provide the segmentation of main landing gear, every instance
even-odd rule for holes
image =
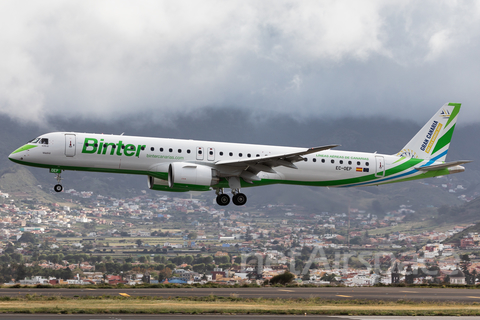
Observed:
[[[246,201],[247,203],[247,198],[245,194],[239,192],[239,189],[233,189],[232,192],[233,195],[232,200],[233,203],[238,206],[245,205]],[[223,193],[223,189],[217,189],[216,192],[217,195],[216,200],[217,204],[221,206],[225,206],[229,204],[230,202],[230,198],[228,194]]]

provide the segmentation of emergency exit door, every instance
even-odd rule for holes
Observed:
[[[65,155],[68,157],[74,157],[76,153],[76,135],[74,134],[65,134]]]
[[[203,160],[204,158],[204,148],[202,147],[197,147],[196,152],[196,159],[199,160]]]
[[[213,148],[209,148],[211,147],[207,148],[208,149],[208,153],[207,158],[209,161],[214,161],[215,159],[215,149]]]

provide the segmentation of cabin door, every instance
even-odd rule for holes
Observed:
[[[65,155],[68,157],[74,157],[76,153],[76,135],[74,134],[65,134]]]
[[[375,176],[378,177],[384,177],[385,175],[385,161],[383,156],[377,156],[375,157],[376,163],[376,171]]]

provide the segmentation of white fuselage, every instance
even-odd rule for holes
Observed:
[[[141,174],[164,178],[168,170],[168,165],[174,162],[185,162],[199,164],[216,168],[216,162],[224,160],[238,160],[260,158],[277,154],[294,153],[305,149],[301,148],[205,141],[157,138],[116,135],[61,132],[55,132],[43,135],[39,138],[48,139],[48,144],[37,143],[35,147],[10,155],[11,159],[20,163],[40,167],[73,170]],[[396,180],[395,175],[387,179],[385,175],[394,163],[402,159],[397,156],[356,152],[327,150],[304,156],[305,161],[295,162],[297,169],[281,166],[274,167],[274,172],[260,172],[256,175],[262,180],[251,185],[279,183],[324,186],[343,186],[372,185],[386,183]],[[231,168],[223,172],[219,168],[220,176],[228,176]],[[409,174],[409,178],[422,173]],[[251,186],[242,182],[242,187]]]

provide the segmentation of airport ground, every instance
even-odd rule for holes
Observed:
[[[77,289],[63,288],[59,289],[51,288],[0,288],[0,297],[21,297],[27,294],[34,295],[65,297],[98,296],[117,296],[124,294],[133,297],[139,297],[143,296],[168,298],[173,297],[204,297],[211,296],[245,298],[294,299],[305,299],[316,298],[332,300],[353,300],[392,301],[405,300],[417,302],[448,302],[471,303],[480,302],[480,289],[442,288],[389,287],[272,287],[250,288],[235,288],[176,288],[114,289]]]
[[[35,314],[69,314],[68,318],[80,314],[90,314],[90,317],[81,319],[150,319],[147,315],[154,314],[161,319],[183,319],[196,318],[221,319],[227,316],[234,319],[255,318],[262,319],[274,316],[279,319],[307,318],[314,315],[316,319],[383,319],[364,317],[375,315],[389,318],[401,316],[457,316],[480,317],[480,291],[473,289],[435,288],[414,288],[396,287],[374,288],[370,287],[360,288],[331,287],[313,288],[271,287],[267,288],[182,288],[156,289],[75,289],[5,288],[0,289],[0,311],[2,320],[14,313]]]

